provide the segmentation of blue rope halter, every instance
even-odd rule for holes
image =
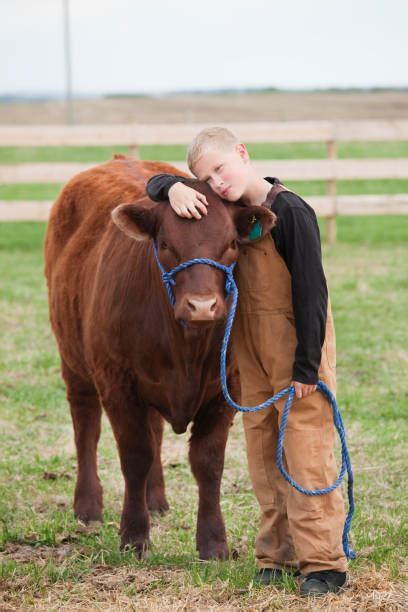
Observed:
[[[175,301],[172,289],[171,287],[176,285],[176,282],[173,277],[179,272],[195,264],[206,264],[214,267],[224,272],[226,276],[225,293],[227,295],[232,292],[234,287],[236,288],[233,272],[236,262],[235,262],[230,266],[226,266],[208,258],[197,258],[189,260],[178,265],[172,268],[168,273],[164,268],[159,259],[156,240],[153,240],[153,249],[155,257],[162,275],[162,279],[165,284],[171,305],[174,306]]]
[[[208,258],[195,258],[182,263],[167,272],[162,265],[159,259],[156,240],[153,244],[153,251],[165,284],[170,301],[173,307],[175,302],[172,287],[176,285],[174,277],[177,273],[195,264],[204,264],[212,266],[224,272],[226,276],[225,289],[225,295],[232,295],[231,306],[227,317],[227,321],[221,349],[220,368],[220,374],[222,390],[226,401],[239,412],[256,412],[268,407],[286,395],[288,395],[283,412],[278,436],[277,451],[277,463],[281,473],[288,483],[298,491],[308,496],[321,496],[329,493],[340,486],[347,470],[348,479],[347,484],[349,509],[345,521],[342,537],[343,550],[347,558],[354,559],[356,555],[349,545],[349,534],[355,509],[353,491],[353,474],[346,439],[346,435],[340,410],[337,405],[336,398],[329,388],[323,381],[319,380],[317,384],[317,390],[323,394],[330,403],[333,414],[333,420],[341,442],[341,454],[342,460],[340,472],[335,482],[326,488],[311,490],[303,487],[291,478],[284,467],[283,458],[284,437],[289,414],[295,395],[295,390],[294,386],[287,387],[264,402],[255,406],[241,406],[232,399],[229,393],[227,385],[226,360],[231,332],[238,300],[238,289],[233,274],[236,263],[226,266]]]

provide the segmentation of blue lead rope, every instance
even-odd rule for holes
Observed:
[[[341,442],[341,456],[342,460],[340,472],[335,482],[326,488],[311,490],[303,487],[291,478],[284,467],[283,458],[284,437],[288,419],[295,395],[295,390],[294,386],[287,387],[259,405],[253,406],[241,406],[232,399],[229,393],[227,385],[226,360],[230,337],[238,300],[238,289],[233,274],[235,263],[230,266],[225,266],[213,260],[205,258],[197,258],[184,262],[167,272],[159,260],[156,241],[153,241],[153,248],[155,257],[162,275],[171,304],[175,303],[172,287],[176,284],[174,277],[178,272],[196,264],[204,264],[212,266],[224,272],[226,276],[225,291],[226,295],[231,295],[232,303],[227,317],[227,321],[221,349],[220,372],[222,391],[227,402],[236,410],[242,412],[256,412],[268,407],[287,395],[287,398],[281,420],[278,437],[277,450],[277,463],[280,471],[288,483],[298,491],[307,496],[321,496],[329,493],[341,485],[346,472],[348,476],[347,486],[349,507],[344,526],[342,540],[344,552],[347,558],[354,559],[356,555],[349,545],[349,534],[355,507],[353,493],[353,474],[347,446],[345,430],[341,414],[334,395],[324,382],[319,380],[317,384],[317,390],[325,396],[331,406],[333,414],[333,420]]]

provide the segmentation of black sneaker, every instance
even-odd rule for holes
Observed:
[[[284,570],[273,568],[259,568],[256,572],[253,580],[254,584],[265,585],[277,584],[282,582],[286,573],[292,576],[296,575],[295,570],[290,569]]]
[[[347,576],[346,572],[339,572],[331,570],[326,570],[318,572],[313,572],[306,575],[300,586],[300,596],[318,596],[330,593],[338,593],[343,590],[347,581]]]

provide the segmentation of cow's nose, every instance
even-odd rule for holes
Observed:
[[[187,304],[190,311],[192,320],[210,320],[214,318],[217,302],[216,296],[211,298],[190,298],[187,300]]]

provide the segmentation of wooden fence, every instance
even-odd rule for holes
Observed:
[[[337,196],[337,180],[364,179],[408,179],[408,158],[338,159],[337,154],[337,143],[344,141],[395,141],[408,140],[408,120],[394,120],[390,121],[338,122],[316,121],[234,124],[226,124],[243,142],[283,143],[326,142],[326,159],[272,160],[253,161],[260,175],[274,175],[284,180],[322,180],[326,182],[326,196],[308,197],[308,201],[314,207],[316,214],[325,218],[327,225],[326,237],[329,242],[335,242],[335,218],[340,215],[357,215],[408,214],[408,194]],[[0,146],[48,146],[128,146],[130,154],[137,158],[140,145],[187,144],[205,124],[148,125],[133,124],[129,125],[85,126],[0,126]],[[22,163],[0,165],[0,184],[45,183],[58,183],[67,181],[74,175],[95,165],[79,163]],[[26,201],[0,201],[0,220],[47,220],[52,202]],[[186,163],[170,162],[178,168],[186,170]]]

